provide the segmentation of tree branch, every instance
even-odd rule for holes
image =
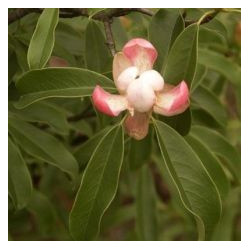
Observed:
[[[153,12],[147,9],[141,8],[117,8],[113,9],[110,9],[101,11],[91,17],[93,19],[101,21],[107,20],[107,18],[111,19],[112,18],[126,15],[132,12],[139,12],[146,15],[152,16]],[[19,8],[9,13],[8,22],[9,24],[15,22],[15,21],[20,19],[26,15],[32,13],[41,13],[43,9],[26,8],[28,9]],[[70,18],[80,16],[90,17],[89,16],[86,8],[60,8],[60,17],[66,18]]]
[[[115,44],[114,41],[111,27],[112,19],[108,19],[104,21],[103,20],[105,31],[106,36],[107,44],[111,52],[112,56],[114,56],[116,52]]]

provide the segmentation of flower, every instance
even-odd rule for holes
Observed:
[[[183,81],[176,86],[164,83],[164,78],[156,71],[152,69],[157,56],[157,52],[153,45],[148,41],[140,38],[130,40],[123,48],[122,52],[118,52],[114,57],[113,64],[113,78],[118,91],[120,95],[110,94],[98,85],[95,88],[92,95],[94,105],[99,111],[110,116],[118,116],[122,111],[126,110],[130,111],[124,123],[127,133],[132,137],[138,140],[142,139],[148,134],[149,119],[151,115],[152,111],[159,114],[167,116],[173,116],[183,112],[189,107],[189,90],[185,81]]]

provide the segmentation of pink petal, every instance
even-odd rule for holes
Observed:
[[[156,102],[153,109],[156,113],[167,116],[173,116],[181,113],[185,111],[189,106],[189,90],[187,84],[183,80],[180,84],[175,87],[171,85],[165,85],[164,90],[158,93]]]
[[[144,39],[140,38],[136,38],[129,41],[123,48],[123,52],[131,61],[140,71],[141,72],[151,69],[157,57],[157,52],[153,45],[148,41]]]
[[[128,116],[126,119],[124,124],[126,132],[127,132],[130,137],[132,137],[137,140],[140,140],[146,137],[148,133],[149,125],[149,113],[145,113],[135,112],[133,116],[129,115]]]
[[[122,111],[127,109],[127,101],[125,97],[120,95],[113,95],[107,92],[102,88],[98,85],[97,85],[94,90],[92,96],[93,102],[95,107],[101,112],[110,116],[118,116]]]
[[[115,54],[113,61],[113,78],[116,85],[117,81],[117,80],[120,74],[126,69],[132,65],[131,61],[121,52],[119,52]]]

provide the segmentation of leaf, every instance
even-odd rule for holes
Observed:
[[[93,134],[93,129],[90,123],[89,123],[85,120],[80,120],[78,121],[74,121],[70,122],[70,127],[74,130],[81,133],[82,134],[88,136],[86,137],[91,137]]]
[[[30,124],[23,121],[17,119],[10,115],[9,120],[9,130],[11,134],[22,148],[27,153],[33,156],[46,162],[56,166],[62,171],[68,174],[72,178],[73,182],[77,176],[78,172],[78,166],[77,162],[70,152],[64,147],[62,143],[53,136],[41,130]]]
[[[155,127],[157,133],[158,143],[166,166],[166,170],[170,173],[171,177],[179,192],[180,197],[185,207],[195,218],[197,223],[200,240],[208,239],[212,232],[220,217],[221,211],[221,202],[219,194],[215,185],[201,161],[192,149],[182,137],[167,125],[159,121],[154,121]]]
[[[123,128],[119,125],[111,128],[102,139],[93,153],[84,173],[82,179],[73,207],[71,211],[69,224],[70,226],[70,231],[74,239],[79,240],[92,240],[96,238],[99,232],[100,222],[104,213],[114,198],[117,189],[121,166],[122,165],[124,148]]]
[[[178,115],[170,117],[162,116],[161,115],[160,120],[167,124],[177,131],[180,135],[184,136],[188,134],[190,130],[191,126],[191,112],[189,107],[186,111]]]
[[[74,156],[78,162],[79,166],[81,169],[84,168],[84,167],[90,159],[90,158],[93,153],[95,149],[102,139],[107,133],[110,129],[110,127],[105,127],[104,129],[100,131],[84,143],[79,147],[77,149],[74,154]]]
[[[123,47],[126,43],[129,40],[128,35],[122,22],[119,18],[114,18],[112,23],[111,26],[115,43],[116,49],[117,51],[121,51]]]
[[[35,215],[35,219],[37,220],[37,225],[39,230],[43,236],[44,237],[51,237],[51,235],[55,229],[57,221],[57,217],[55,209],[52,204],[46,196],[42,193],[35,189],[33,193],[27,208],[31,213]]]
[[[212,70],[216,71],[221,74],[226,78],[232,83],[238,85],[240,85],[241,79],[241,70],[239,65],[217,52],[209,50],[210,49],[199,49],[199,55],[198,60],[200,64],[202,64]]]
[[[68,20],[64,19],[61,19],[58,24],[56,28],[55,35],[55,49],[57,50],[58,46],[62,48],[67,51],[72,56],[74,56],[83,57],[84,53],[84,34],[88,20],[87,18],[78,17]],[[81,25],[81,29],[80,30],[76,27],[75,22],[78,22],[77,26]]]
[[[207,68],[203,65],[199,64],[197,64],[196,72],[194,78],[192,82],[191,89],[191,93],[200,85],[204,78],[207,72]]]
[[[139,171],[139,175],[137,184],[136,201],[136,225],[138,233],[138,240],[144,240],[148,241],[157,240],[157,221],[156,196],[153,179],[149,169],[149,165],[144,165]]]
[[[66,119],[66,114],[59,108],[51,103],[43,101],[42,102],[36,103],[25,108],[20,110],[21,109],[15,109],[13,105],[9,105],[9,109],[13,112],[21,119],[32,122],[44,122],[50,125],[55,131],[59,133],[66,134],[69,132],[69,126]]]
[[[193,135],[200,139],[210,150],[218,156],[222,157],[226,160],[229,165],[229,169],[236,181],[240,182],[240,157],[238,153],[234,147],[226,140],[227,139],[214,130],[201,126],[192,126],[191,133],[191,135]]]
[[[219,33],[215,30],[207,28],[206,28],[203,26],[201,26],[199,32],[199,45],[211,46],[212,44],[216,44],[224,47],[227,48],[227,42],[224,36]]]
[[[226,126],[227,120],[227,116],[226,111],[224,107],[215,94],[205,87],[201,85],[192,93],[191,99],[198,104],[200,108],[204,109],[206,111],[222,126]]]
[[[161,9],[155,13],[155,14],[152,18],[148,29],[148,33],[149,41],[152,42],[158,53],[158,57],[154,65],[157,71],[164,73],[165,65],[167,60],[169,51],[173,43],[177,37],[182,31],[184,28],[184,22],[182,17],[178,9]]]
[[[138,140],[140,141],[131,138],[130,140],[129,157],[129,161],[130,169],[135,170],[141,167],[150,159],[152,146],[152,133],[150,128],[149,133],[143,140]]]
[[[85,34],[85,60],[86,68],[97,72],[102,73],[109,71],[111,70],[112,57],[108,49],[108,47],[106,43],[106,40],[102,32],[96,22],[92,20],[90,20],[87,26]]]
[[[226,176],[222,166],[220,162],[217,159],[213,152],[209,151],[211,150],[197,138],[193,136],[189,135],[185,138],[189,144],[198,156],[216,185],[223,201],[225,199],[228,193],[229,189],[229,182]]]
[[[21,209],[26,206],[32,194],[32,182],[30,174],[25,162],[18,148],[9,137],[8,142],[8,178],[9,194],[11,197],[13,202],[18,209]]]
[[[183,30],[177,38],[174,43],[169,53],[165,69],[163,74],[164,78],[167,83],[176,85],[183,80],[187,81],[188,86],[191,86],[195,73],[197,61],[198,34],[199,28],[198,24],[192,24]]]
[[[73,68],[48,68],[46,69],[36,70],[30,71],[24,74],[19,80],[16,84],[17,88],[22,95],[19,101],[16,105],[17,108],[23,108],[33,103],[47,98],[56,97],[82,97],[91,95],[96,85],[98,84],[107,90],[115,90],[114,82],[102,75],[85,69]]]
[[[224,205],[223,213],[220,221],[216,227],[213,233],[212,238],[211,240],[216,241],[230,241],[235,240],[235,230],[237,230],[236,224],[237,222],[237,218],[236,216],[240,214],[240,209],[241,211],[240,205],[241,201],[240,200],[240,188],[238,187],[231,190],[227,198],[227,199],[223,205]]]
[[[52,52],[55,40],[55,31],[59,18],[59,9],[57,8],[46,8],[42,13],[38,20],[35,30],[31,39],[29,47],[27,56],[28,64],[30,69],[36,69],[43,68],[46,64],[49,59]]]

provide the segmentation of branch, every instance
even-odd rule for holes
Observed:
[[[104,21],[103,20],[105,31],[106,36],[107,44],[111,52],[112,56],[114,56],[116,52],[115,44],[114,41],[111,27],[112,19],[108,19]]]
[[[102,21],[107,20],[107,18],[111,19],[112,18],[126,15],[132,12],[139,12],[146,15],[152,16],[154,13],[151,11],[147,9],[141,8],[118,8],[114,9],[109,9],[101,11],[94,15],[92,18],[96,20]],[[41,13],[43,9],[38,9],[30,8],[26,9],[20,8],[9,13],[8,22],[9,24],[15,22],[15,21],[20,19],[26,15],[32,13]],[[60,8],[60,17],[66,18],[70,18],[80,16],[90,17],[89,16],[86,8]]]

